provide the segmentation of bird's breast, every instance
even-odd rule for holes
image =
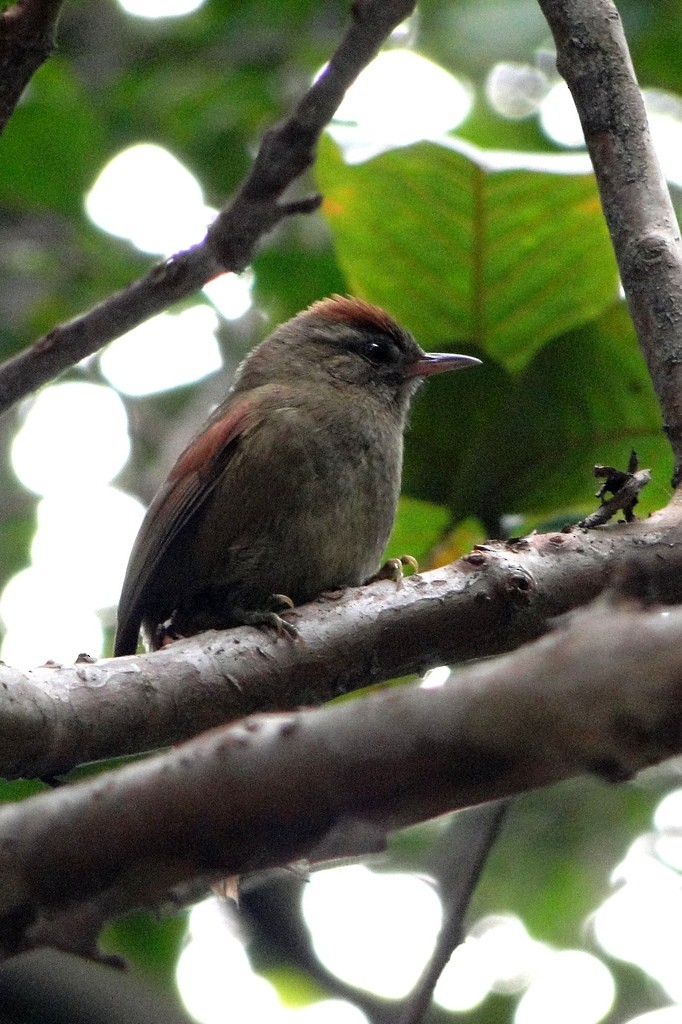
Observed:
[[[323,591],[361,583],[377,569],[393,523],[399,491],[402,456],[402,432],[390,431],[390,425],[363,422],[359,417],[311,417],[298,408],[283,408],[243,439],[238,453],[226,468],[220,482],[206,503],[193,547],[195,564],[210,576],[210,584],[232,582],[240,591],[240,601],[253,605],[271,593],[286,593],[297,603],[308,601]],[[220,551],[216,551],[215,536],[224,538]]]

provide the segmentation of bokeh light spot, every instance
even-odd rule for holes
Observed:
[[[433,948],[441,920],[441,906],[435,891],[423,880],[412,875],[375,873],[360,864],[318,872],[312,876],[303,893],[303,913],[311,932],[317,954],[328,969],[348,983],[390,998],[399,998],[407,994],[416,982]]]
[[[509,119],[522,119],[535,113],[549,90],[548,78],[543,71],[530,65],[517,63],[498,63],[491,69],[486,82],[486,96],[491,107],[502,116]]]
[[[678,874],[655,857],[656,836],[643,834],[631,844],[626,856],[614,873],[614,880],[620,883],[619,888],[598,908],[593,917],[594,934],[599,944],[609,955],[637,965],[657,981],[674,1000],[682,1002],[682,975],[679,962],[679,950],[682,945],[682,883]]]
[[[79,601],[93,609],[102,609],[113,606],[117,602],[129,553],[145,512],[144,505],[136,498],[111,486],[85,489],[68,501],[63,494],[45,498],[39,503],[37,512],[38,526],[31,549],[32,563],[35,569],[56,580],[62,580],[65,587],[77,586]]]
[[[183,16],[194,12],[202,6],[205,0],[119,0],[119,4],[126,13],[143,18],[154,19]]]
[[[266,980],[255,975],[251,969],[246,953],[227,910],[219,900],[212,898],[193,907],[189,914],[188,940],[179,958],[176,968],[176,984],[187,1009],[201,1024],[225,1024],[226,1019],[278,1021],[281,1005],[274,989]]]
[[[207,283],[203,288],[203,292],[223,318],[227,320],[236,320],[245,314],[252,305],[252,290],[254,278],[253,272],[248,268],[239,275],[231,273],[224,274]]]
[[[515,1024],[540,1024],[549,1020],[555,1024],[597,1024],[611,1009],[615,996],[615,984],[612,974],[601,960],[586,952],[579,950],[565,950],[556,952],[548,958],[519,1001],[514,1018]]]
[[[667,180],[677,186],[682,188],[682,98],[668,91],[649,89],[642,92],[648,115],[652,139],[664,174]]]
[[[20,481],[37,494],[44,495],[68,488],[88,488],[109,482],[125,464],[130,450],[126,412],[120,397],[108,387],[83,382],[69,382],[55,385],[41,392],[31,404],[23,424],[14,439],[11,454],[13,469]]]
[[[388,149],[407,145],[423,139],[438,139],[459,125],[467,117],[472,105],[472,93],[464,84],[440,66],[408,49],[392,49],[379,54],[359,76],[346,94],[328,131],[343,150],[348,163],[357,163]]]
[[[147,253],[169,255],[201,241],[216,212],[204,205],[202,189],[195,177],[181,162],[163,147],[149,143],[140,143],[121,151],[109,161],[100,173],[85,200],[86,212],[96,225],[110,234],[127,239],[140,250]]]
[[[567,147],[584,147],[585,143],[579,116],[570,92],[565,82],[561,81],[553,85],[540,105],[540,123],[543,130],[548,137],[558,144]]]
[[[110,344],[100,357],[100,365],[103,373],[112,385],[125,394],[137,396],[151,394],[197,381],[222,367],[222,357],[215,335],[218,325],[216,313],[207,305],[200,304],[176,314],[164,312],[150,319]]]
[[[13,576],[5,587],[0,598],[0,619],[5,629],[0,655],[5,662],[21,669],[28,669],[50,660],[71,665],[82,651],[96,657],[100,653],[103,639],[102,625],[94,610],[79,599],[78,580],[71,573],[65,578],[57,577],[37,567],[31,566]]]

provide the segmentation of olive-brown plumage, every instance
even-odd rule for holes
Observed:
[[[171,618],[174,635],[190,635],[207,628],[229,626],[248,620],[250,613],[266,610],[273,594],[285,594],[297,605],[325,591],[362,583],[377,570],[393,522],[400,488],[403,434],[411,401],[421,380],[427,375],[478,363],[473,357],[424,353],[415,340],[382,310],[358,299],[334,297],[320,301],[281,326],[243,361],[229,394],[180,457],[147,512],[131,554],[119,604],[115,655],[135,653],[140,628],[148,645],[154,647],[159,625]]]

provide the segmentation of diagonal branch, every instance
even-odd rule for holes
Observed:
[[[399,587],[389,581],[347,591],[339,601],[319,601],[294,612],[302,640],[294,643],[251,627],[208,633],[172,645],[153,654],[65,666],[45,666],[25,674],[0,665],[0,776],[52,776],[84,762],[145,751],[189,738],[198,732],[253,712],[319,704],[351,690],[437,665],[503,652],[544,633],[554,618],[600,594],[618,570],[634,562],[637,595],[649,600],[682,601],[682,498],[647,520],[584,531],[533,536],[518,542],[486,545],[445,568],[404,580]]]
[[[159,907],[176,887],[288,863],[302,857],[309,861],[379,848],[384,832],[456,809],[590,772],[620,782],[648,765],[682,752],[682,607],[642,609],[636,602],[600,599],[539,640],[511,654],[463,668],[442,688],[401,687],[367,697],[359,716],[356,705],[347,702],[312,711],[255,717],[208,733],[167,753],[0,810],[0,946],[7,954],[31,945],[46,928],[45,916],[77,913],[119,915],[134,907]]]
[[[630,312],[661,408],[675,458],[674,485],[680,482],[682,471],[682,247],[674,209],[653,147],[646,114],[618,13],[612,0],[538,0],[556,41],[558,67],[569,87],[577,107],[596,177]]]
[[[63,0],[19,0],[0,15],[0,133],[10,118],[26,86],[35,72],[53,52],[55,47],[55,34]]]
[[[200,289],[206,282],[227,271],[241,272],[251,259],[258,241],[280,221],[293,213],[310,212],[319,205],[319,197],[290,202],[281,201],[286,190],[314,161],[317,140],[355,78],[370,61],[393,29],[411,13],[417,0],[356,0],[350,25],[328,65],[288,117],[266,133],[254,164],[241,187],[210,227],[205,240],[154,267],[144,277],[111,296],[89,312],[55,328],[32,345],[0,366],[0,413],[77,362],[160,311]]]

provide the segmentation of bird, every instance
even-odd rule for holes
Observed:
[[[362,584],[376,576],[395,516],[401,486],[403,437],[411,404],[421,382],[431,375],[480,363],[474,356],[427,352],[387,312],[362,298],[334,295],[320,300],[280,326],[248,354],[236,372],[231,390],[179,457],[149,507],[131,551],[118,607],[115,657],[136,653],[140,631],[148,650],[211,628],[271,624],[294,635],[298,631],[278,613],[327,593]]]

